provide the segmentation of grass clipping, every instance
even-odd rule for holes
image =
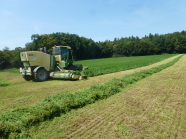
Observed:
[[[172,65],[176,62],[181,58],[181,56],[177,58],[170,62],[148,70],[146,70],[132,74],[116,79],[114,79],[110,81],[103,84],[93,86],[85,90],[69,94],[64,94],[60,93],[52,97],[46,99],[39,104],[31,106],[28,106],[16,108],[8,111],[0,115],[0,138],[9,138],[7,137],[14,138],[25,138],[30,136],[27,132],[30,127],[38,124],[44,121],[49,120],[53,118],[62,114],[66,113],[72,109],[75,109],[80,108],[86,105],[94,103],[96,101],[107,98],[113,95],[122,91],[122,89],[140,80],[145,78],[166,68]]]

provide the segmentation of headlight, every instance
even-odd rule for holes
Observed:
[[[30,72],[31,72],[31,68],[29,66],[27,71]]]
[[[24,71],[23,70],[20,66],[20,72]]]

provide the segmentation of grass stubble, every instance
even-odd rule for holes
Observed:
[[[140,57],[144,60],[145,59],[152,58],[153,60],[148,60],[148,64],[152,63],[152,61],[156,62],[158,63],[150,64],[152,65],[137,68],[118,72],[114,73],[107,74],[94,77],[91,77],[87,80],[80,81],[56,80],[50,80],[43,82],[31,82],[33,81],[28,82],[23,79],[20,75],[18,69],[16,69],[0,72],[0,82],[4,87],[0,87],[0,113],[17,107],[22,106],[30,105],[38,103],[42,100],[48,97],[55,96],[56,92],[65,93],[69,93],[80,90],[83,90],[91,86],[106,82],[114,78],[118,78],[123,76],[126,75],[141,71],[142,70],[149,69],[168,62],[172,60],[178,56],[179,55],[173,56],[175,55],[161,55],[160,54],[159,59],[157,55],[154,61],[153,57],[153,56],[148,57],[150,56]],[[104,64],[108,63],[108,60],[111,64],[111,58],[107,59],[100,60],[102,61],[97,64],[99,64],[105,62]],[[89,65],[94,64],[93,66],[99,61],[95,59],[95,63],[92,59]],[[79,61],[81,62],[79,63],[84,62],[84,66],[89,61],[87,60],[84,61]],[[124,59],[130,59],[130,57],[124,57]],[[134,59],[138,61],[139,64],[139,61],[136,56]],[[117,60],[117,58],[113,58],[113,60]],[[120,61],[123,59],[119,57]],[[159,60],[163,60],[162,61],[158,62]],[[88,67],[91,69],[91,66]],[[115,62],[113,61],[113,63],[117,63]],[[166,58],[169,57],[171,58]]]
[[[77,93],[74,94],[74,96],[69,94],[67,95],[57,96],[51,99],[49,97],[46,104],[37,105],[37,107],[33,107],[30,109],[28,107],[20,109],[15,109],[15,111],[10,111],[9,113],[5,113],[5,117],[3,117],[2,115],[0,119],[2,120],[5,118],[5,121],[10,121],[11,125],[11,121],[17,120],[19,120],[14,117],[10,116],[15,113],[19,115],[19,113],[16,113],[16,111],[20,112],[20,110],[24,112],[23,116],[21,115],[23,117],[19,117],[22,121],[19,123],[18,121],[18,128],[13,127],[13,131],[10,124],[6,127],[6,123],[4,128],[0,128],[3,129],[7,129],[7,127],[10,131],[17,132],[23,132],[20,130],[22,130],[21,126],[29,126],[29,127],[35,124],[35,122],[39,122],[44,121],[49,118],[49,120],[51,115],[55,114],[55,112],[50,114],[52,108],[53,109],[58,108],[58,104],[54,104],[58,101],[57,103],[61,101],[61,96],[62,98],[62,102],[64,102],[66,106],[67,107],[71,109],[75,108],[79,108],[88,104],[94,103],[97,100],[106,98],[112,95],[121,91],[120,89],[124,87],[125,85],[129,84],[133,84],[133,83],[142,79],[167,67],[171,65],[172,64],[168,63],[159,67],[137,73],[129,76],[125,78],[116,79],[100,86],[99,85],[86,90],[84,91],[86,92],[81,91]],[[125,132],[122,130],[128,130],[128,127],[122,124],[118,124],[116,128],[120,133],[121,134]],[[34,108],[41,112],[40,116],[39,113],[33,115],[33,117],[27,116],[29,115],[34,111],[30,110],[33,109]],[[49,102],[52,105],[45,107],[47,103],[47,106]],[[102,88],[103,89],[107,90],[104,92],[102,92]],[[26,109],[27,113],[29,114],[24,114]],[[47,111],[48,107],[50,112]],[[49,117],[46,118],[47,114]],[[24,119],[26,118],[24,117],[30,117],[28,118]],[[63,111],[65,110],[59,109]],[[120,115],[121,113],[117,114]]]
[[[164,70],[145,79],[140,81],[135,84],[124,89],[122,93],[119,93],[107,99],[101,100],[93,104],[77,110],[74,110],[51,121],[47,121],[41,124],[40,127],[32,128],[30,132],[32,132],[32,137],[39,138],[47,138],[45,137],[54,138],[130,138],[171,138],[182,139],[186,138],[186,70],[185,72],[186,64],[186,56],[184,55],[176,64]]]

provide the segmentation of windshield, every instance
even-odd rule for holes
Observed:
[[[61,55],[61,52],[60,47],[53,47],[53,50],[52,55]]]
[[[61,47],[61,51],[62,57],[63,60],[67,60],[68,53],[68,49],[64,47]]]
[[[53,51],[52,54],[55,55],[61,55],[63,60],[68,60],[69,52],[69,50],[65,47],[53,47]]]

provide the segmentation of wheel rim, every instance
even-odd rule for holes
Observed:
[[[47,75],[46,71],[42,70],[40,70],[38,74],[39,81],[40,80],[45,80],[47,76]]]

